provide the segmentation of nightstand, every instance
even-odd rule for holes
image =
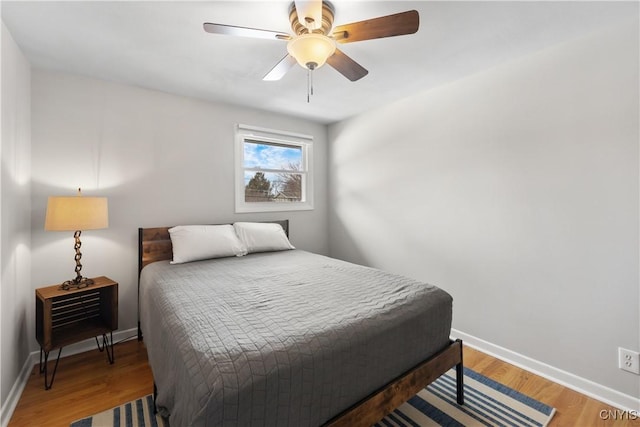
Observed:
[[[100,351],[106,351],[109,362],[113,364],[114,360],[112,332],[118,328],[118,283],[106,277],[93,278],[94,284],[81,289],[61,290],[59,284],[36,289],[36,338],[40,346],[40,373],[44,373],[45,390],[50,389],[53,383],[58,364],[63,347],[89,338],[94,337]],[[47,364],[50,352],[55,349],[59,350],[50,381],[48,377]],[[97,338],[101,335],[101,341]]]

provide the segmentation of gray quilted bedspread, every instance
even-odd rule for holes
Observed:
[[[140,294],[141,323],[150,363],[158,389],[157,404],[172,426],[319,426],[448,344],[452,317],[452,297],[442,289],[403,277],[298,250],[292,250],[172,265],[165,261],[149,264],[142,272]]]

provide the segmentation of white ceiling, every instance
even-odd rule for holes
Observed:
[[[352,83],[327,65],[314,73],[315,94],[308,104],[306,98],[306,71],[297,65],[279,82],[263,82],[262,78],[286,53],[286,42],[208,34],[201,27],[204,22],[210,22],[289,32],[288,11],[290,1],[218,1],[198,2],[176,1],[75,1],[65,2],[1,1],[2,21],[34,67],[69,72],[202,99],[253,107],[330,123],[392,101],[463,77],[512,59],[629,19],[637,19],[637,2],[562,2],[540,1],[525,2],[435,1],[355,1],[335,0],[335,24],[342,24],[414,9],[420,13],[420,29],[416,34],[340,45],[343,51],[369,70],[369,75]]]

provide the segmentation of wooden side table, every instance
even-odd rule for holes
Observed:
[[[40,346],[40,373],[44,373],[45,390],[50,389],[53,383],[58,364],[63,347],[95,336],[98,348],[101,352],[106,350],[109,363],[114,364],[114,358],[112,332],[118,328],[118,283],[103,276],[94,278],[94,284],[82,289],[61,290],[58,285],[54,285],[36,289],[36,338]],[[50,381],[48,377],[47,364],[50,352],[55,349],[59,350]],[[97,339],[100,335],[102,343]]]

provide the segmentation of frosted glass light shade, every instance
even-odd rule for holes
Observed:
[[[71,197],[49,197],[46,211],[45,226],[45,231],[72,231],[108,228],[108,203],[106,197],[86,197],[79,195]]]
[[[332,39],[324,35],[312,33],[310,34],[302,34],[292,39],[288,42],[287,49],[290,55],[294,57],[299,64],[303,67],[313,69],[321,67],[331,55],[333,55],[336,49],[336,42]]]

